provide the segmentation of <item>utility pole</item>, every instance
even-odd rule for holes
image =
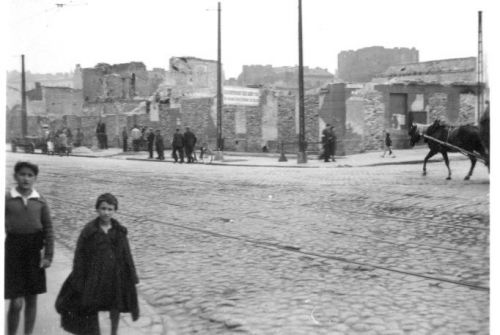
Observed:
[[[223,160],[223,156],[222,129],[222,108],[223,104],[222,85],[222,75],[221,52],[221,6],[219,1],[218,3],[218,46],[217,69],[217,151],[215,156],[215,160]]]
[[[307,163],[307,157],[305,149],[306,145],[305,140],[305,131],[304,108],[304,85],[303,62],[303,56],[302,33],[302,0],[299,0],[298,7],[299,16],[298,21],[299,52],[299,64],[298,75],[299,97],[299,151],[297,157],[297,163]]]
[[[482,29],[482,11],[478,11],[478,46],[477,69],[477,106],[475,123],[478,124],[482,113],[483,101],[483,84],[484,80],[483,75],[484,70],[483,69],[483,52]]]
[[[27,116],[26,95],[26,87],[25,68],[24,55],[21,55],[22,68],[21,75],[21,97],[22,101],[21,114],[21,127],[22,135],[23,137],[27,136]]]

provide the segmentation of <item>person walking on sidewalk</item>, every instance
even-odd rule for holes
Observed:
[[[162,137],[161,132],[158,128],[156,131],[155,138],[155,142],[156,150],[158,155],[157,159],[162,160],[164,160],[164,150],[163,135]]]
[[[64,283],[56,301],[56,309],[61,315],[62,325],[65,330],[75,334],[100,334],[98,318],[98,312],[109,311],[111,322],[111,335],[117,335],[120,313],[131,313],[134,321],[139,318],[139,309],[136,285],[139,282],[129,244],[127,236],[127,229],[113,217],[118,208],[118,201],[115,196],[106,192],[98,197],[95,206],[98,217],[86,224],[79,236],[75,252],[72,272]]]
[[[173,138],[172,147],[173,148],[172,155],[176,163],[178,160],[177,151],[179,154],[181,163],[184,163],[184,138],[182,133],[179,132],[181,131],[177,128]]]
[[[36,318],[37,308],[37,295],[46,292],[46,278],[45,269],[50,267],[53,258],[54,248],[54,241],[52,224],[49,207],[46,201],[33,187],[39,172],[38,166],[28,162],[17,162],[14,168],[14,177],[18,185],[6,193],[5,208],[5,227],[6,231],[5,250],[5,299],[10,300],[7,318],[8,335],[16,334],[24,301],[25,305],[24,316],[24,334],[32,334]],[[42,247],[44,250],[42,259],[41,254]]]
[[[388,132],[385,133],[384,147],[384,151],[382,156],[380,157],[384,158],[387,151],[389,152],[389,157],[395,158],[395,156],[392,151],[392,141],[390,137],[390,133]]]
[[[193,154],[195,146],[197,139],[194,133],[190,131],[190,127],[185,127],[186,130],[184,134],[185,149],[187,158],[187,163],[193,163],[194,161]]]
[[[322,138],[323,154],[324,162],[329,162],[330,154],[330,147],[329,140],[331,135],[330,132],[330,124],[327,124],[325,129],[322,132]]]
[[[127,128],[125,127],[123,127],[122,134],[122,140],[123,148],[123,152],[127,152],[128,148],[128,135]]]
[[[153,155],[155,138],[155,134],[152,128],[151,127],[147,130],[146,134],[147,144],[148,145],[149,159],[153,159],[154,158]]]
[[[333,125],[330,126],[330,127],[328,143],[329,147],[329,153],[331,157],[332,162],[335,162],[336,141],[337,140]]]

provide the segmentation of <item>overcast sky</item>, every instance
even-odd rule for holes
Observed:
[[[147,0],[135,1],[113,0],[8,0],[6,69],[20,69],[19,54],[26,54],[26,69],[32,72],[69,72],[79,63],[84,67],[91,67],[100,62],[115,63],[143,61],[149,70],[154,67],[168,68],[168,59],[173,56],[192,56],[211,59],[217,58],[217,1],[199,0]],[[367,1],[303,0],[304,48],[304,62],[306,66],[327,68],[333,74],[337,67],[337,55],[340,51],[377,45],[387,47],[415,47],[420,51],[420,61],[473,56],[477,56],[477,10],[483,10],[485,47],[487,53],[489,40],[494,34],[486,30],[493,17],[488,15],[491,1],[481,0],[469,1],[427,0],[411,1],[391,0]],[[275,66],[292,66],[298,64],[297,19],[297,0],[222,0],[222,55],[226,78],[238,76],[244,64],[271,64]],[[60,8],[56,3],[68,4]]]

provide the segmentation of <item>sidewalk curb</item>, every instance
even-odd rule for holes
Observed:
[[[168,160],[145,159],[141,158],[126,158],[126,160],[137,161],[144,161],[151,162],[166,163],[179,164],[192,165],[196,165],[219,166],[224,166],[251,167],[266,167],[289,168],[319,168],[319,166],[299,166],[293,165],[289,166],[271,165],[265,165],[247,164],[243,164],[221,163],[213,163],[215,162],[207,163],[176,163],[172,161]]]

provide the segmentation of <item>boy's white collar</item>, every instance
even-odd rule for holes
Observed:
[[[27,199],[36,198],[40,198],[40,194],[34,189],[32,191],[29,196],[25,197],[20,193],[17,191],[16,187],[14,187],[10,190],[10,194],[12,198],[20,197],[21,198]]]

